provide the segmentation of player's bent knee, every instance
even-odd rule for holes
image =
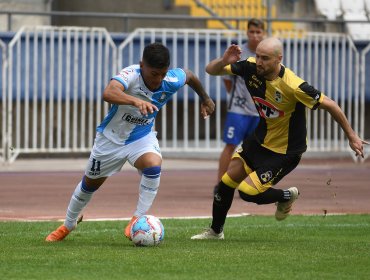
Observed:
[[[106,177],[99,178],[95,179],[92,179],[84,175],[81,181],[81,187],[83,191],[88,192],[94,192],[99,189],[99,188],[104,182],[106,178]]]
[[[265,204],[264,201],[262,193],[260,193],[258,189],[248,184],[247,182],[243,181],[239,186],[238,190],[240,196],[244,201],[251,202],[258,204]]]
[[[238,188],[239,190],[240,191],[248,195],[253,196],[257,195],[261,192],[258,191],[258,189],[244,181],[242,181],[239,186]]]
[[[241,198],[245,201],[250,202],[255,202],[254,196],[255,198],[255,196],[245,194],[245,193],[239,190],[238,190],[240,197]]]
[[[232,188],[236,189],[238,187],[239,183],[236,182],[226,173],[222,176],[221,180],[224,184]]]
[[[266,204],[266,203],[262,194],[254,195],[250,195],[246,194],[243,192],[239,190],[240,199],[241,197],[244,201],[251,202],[255,203],[259,205]]]
[[[153,167],[144,168],[142,171],[141,187],[145,187],[147,190],[148,191],[156,192],[159,187],[160,181],[161,170],[161,166],[151,166]]]

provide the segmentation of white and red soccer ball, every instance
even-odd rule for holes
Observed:
[[[152,215],[143,215],[136,220],[132,225],[131,230],[131,234],[130,232],[132,242],[137,246],[156,246],[160,244],[164,237],[164,229],[163,225],[160,220],[156,217]]]

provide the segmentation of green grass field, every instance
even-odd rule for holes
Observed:
[[[263,216],[250,216],[226,219],[225,240],[194,241],[189,238],[203,229],[209,223],[209,219],[180,220],[176,219],[162,219],[165,229],[165,240],[160,246],[151,248],[135,247],[122,234],[125,222],[121,221],[93,222],[84,222],[63,242],[49,244],[44,242],[45,236],[61,223],[53,222],[0,222],[0,271],[1,279],[222,279],[370,279],[370,215],[347,215],[343,216],[292,216],[282,222],[275,221],[273,217]]]

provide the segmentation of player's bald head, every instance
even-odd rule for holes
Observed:
[[[257,49],[259,51],[262,53],[266,53],[273,56],[277,57],[282,56],[283,52],[283,46],[282,42],[278,39],[273,37],[270,37],[263,40],[258,44]]]

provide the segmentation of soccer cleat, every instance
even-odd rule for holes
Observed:
[[[131,240],[131,230],[132,226],[134,223],[138,218],[137,216],[133,216],[130,221],[127,225],[124,231],[124,235],[130,240]]]
[[[277,207],[275,214],[275,216],[276,220],[280,221],[285,219],[285,218],[289,216],[290,212],[291,212],[292,206],[294,202],[298,197],[299,196],[299,192],[297,188],[296,187],[292,187],[287,190],[291,193],[291,197],[289,201],[285,202],[278,202],[276,203]]]
[[[51,233],[46,237],[45,241],[50,242],[55,242],[62,241],[71,231],[67,229],[64,225],[60,225],[56,230]]]
[[[66,226],[62,225],[60,226],[54,231],[47,236],[45,240],[47,242],[55,242],[62,241],[81,221],[82,223],[83,216],[80,216],[77,221],[76,225],[73,229],[69,230]]]
[[[192,236],[191,239],[194,240],[199,240],[214,239],[218,239],[223,240],[224,238],[224,233],[222,232],[218,234],[214,232],[215,231],[211,228],[207,228],[205,231],[197,235]]]

